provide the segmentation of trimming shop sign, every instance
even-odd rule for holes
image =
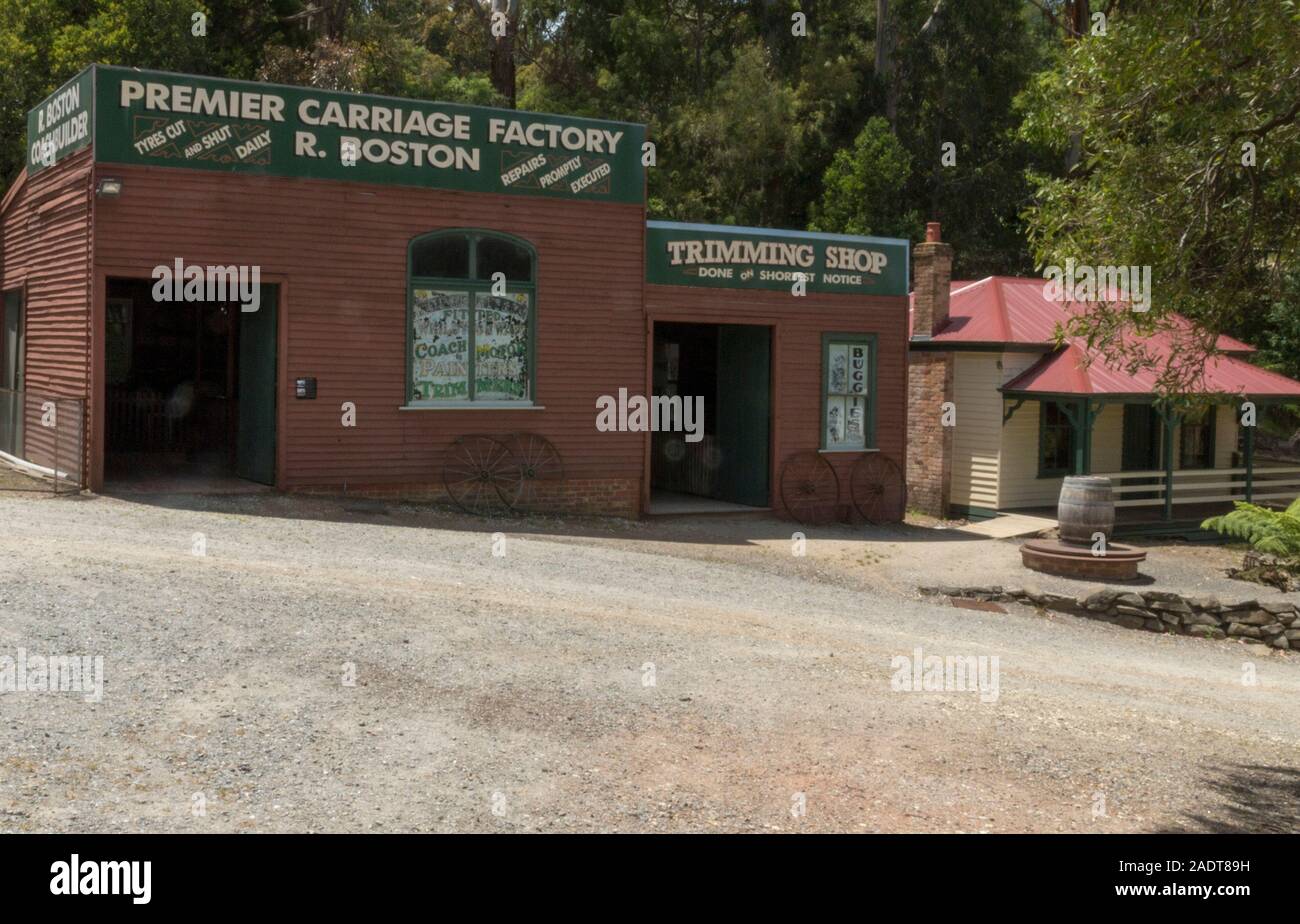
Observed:
[[[111,67],[96,65],[85,73],[93,73],[95,159],[101,162],[342,180],[484,192],[527,194],[569,199],[639,203],[644,199],[644,172],[641,159],[646,130],[641,125]]]
[[[647,223],[647,281],[653,284],[791,290],[801,277],[808,292],[895,296],[907,295],[909,283],[909,242],[905,240],[763,229],[653,221]]]

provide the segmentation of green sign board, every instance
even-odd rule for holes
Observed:
[[[909,288],[910,245],[907,240],[653,221],[647,223],[646,281],[655,284],[732,288],[749,288],[791,291],[801,278],[807,292],[869,295],[906,296]]]
[[[29,174],[38,172],[89,146],[93,137],[93,69],[87,69],[62,86],[28,113],[27,126],[27,166]]]
[[[644,200],[643,126],[631,124],[110,67],[96,66],[85,73],[94,75],[94,143],[98,162],[186,168],[223,172],[318,178],[484,192],[535,195],[562,199],[640,203]]]

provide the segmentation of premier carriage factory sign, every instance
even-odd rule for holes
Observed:
[[[909,242],[905,240],[653,221],[647,223],[647,281],[653,284],[791,290],[802,279],[807,292],[894,296],[907,294],[909,283]]]
[[[93,140],[96,161],[366,182],[640,204],[645,196],[642,157],[645,129],[639,125],[109,67],[95,65],[29,114],[29,172],[37,172]],[[94,124],[75,139],[78,127],[61,128],[65,115]],[[61,124],[47,125],[46,111]]]

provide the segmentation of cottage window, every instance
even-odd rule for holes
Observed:
[[[1073,470],[1075,451],[1075,427],[1064,406],[1061,402],[1047,401],[1040,403],[1039,467],[1039,477],[1057,477],[1070,474]]]
[[[1212,408],[1205,408],[1184,417],[1181,424],[1180,447],[1180,467],[1184,469],[1208,469],[1214,467],[1215,443],[1215,416]]]
[[[828,334],[823,337],[823,418],[822,449],[829,451],[850,451],[874,448],[875,339],[872,335]]]
[[[505,235],[468,229],[428,234],[412,241],[409,257],[408,324],[408,404],[412,406],[456,405],[471,402],[513,405],[530,405],[534,399],[535,329],[535,250],[524,242]]]

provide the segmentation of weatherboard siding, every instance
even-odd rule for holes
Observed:
[[[1225,404],[1217,406],[1215,460],[1215,468],[1228,468],[1233,467],[1233,461],[1237,450],[1239,421],[1236,405]]]
[[[779,291],[716,289],[666,285],[645,286],[646,313],[652,321],[766,325],[773,327],[772,487],[773,505],[780,509],[779,475],[782,463],[795,451],[820,449],[822,432],[822,333],[868,333],[877,335],[876,410],[876,446],[904,470],[907,429],[907,300],[903,297],[859,296],[810,293],[802,297]],[[858,451],[825,453],[840,480],[840,503],[848,511],[852,465],[864,455]]]
[[[36,175],[20,179],[21,188],[13,193],[0,221],[0,290],[24,290],[25,389],[28,394],[24,427],[24,456],[34,463],[50,466],[54,462],[55,436],[52,428],[41,426],[42,404],[51,396],[84,399],[89,392],[90,318],[89,272],[91,244],[90,151],[83,151]],[[81,422],[63,420],[59,432],[60,441],[80,432]],[[68,465],[67,445],[59,445],[60,465]],[[59,413],[74,412],[71,405],[60,406]]]
[[[956,424],[953,435],[953,461],[950,501],[953,505],[994,509],[998,506],[998,485],[1000,469],[1002,401],[998,388],[1003,382],[998,353],[956,353],[954,357],[954,402],[956,406]]]
[[[1122,404],[1106,404],[1097,416],[1093,424],[1092,447],[1090,466],[1090,472],[1101,473],[1119,471],[1122,466],[1124,410]]]
[[[186,263],[259,265],[264,282],[281,283],[277,485],[286,489],[363,485],[440,484],[445,449],[461,434],[534,431],[554,441],[570,479],[615,479],[640,484],[644,435],[595,430],[596,398],[624,387],[637,391],[645,380],[645,332],[641,300],[643,212],[639,205],[559,201],[539,198],[99,164],[98,173],[123,179],[123,195],[98,208],[95,261],[102,275],[148,277],[154,266],[182,258]],[[413,236],[459,226],[517,234],[537,250],[535,409],[403,410],[406,378],[407,245]],[[318,377],[317,400],[294,400],[292,382],[296,376]],[[356,427],[341,427],[342,402],[356,403]]]

